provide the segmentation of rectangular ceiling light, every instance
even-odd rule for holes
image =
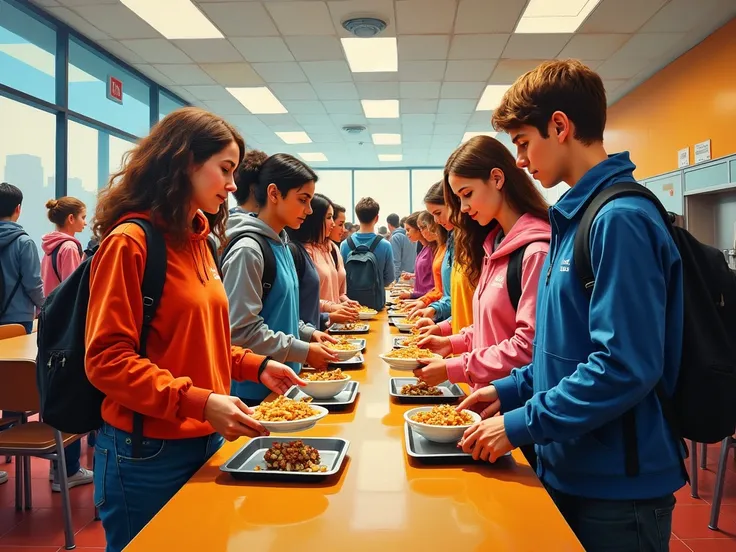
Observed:
[[[387,38],[340,38],[349,65],[352,72],[398,72],[398,62],[397,41],[395,37]]]
[[[401,145],[401,134],[385,133],[372,133],[372,138],[374,145]]]
[[[476,107],[476,111],[491,111],[496,109],[500,103],[503,96],[510,86],[511,85],[487,85]]]
[[[392,162],[396,162],[404,160],[403,159],[403,155],[401,154],[379,154],[378,157],[380,161]]]
[[[361,100],[362,105],[366,118],[399,118],[399,100]]]
[[[296,131],[292,132],[276,132],[275,134],[283,141],[288,144],[299,144],[312,143],[311,139],[306,132],[300,131]]]
[[[190,0],[120,0],[124,5],[168,39],[203,39],[224,38],[223,34],[215,26]]]
[[[268,87],[251,87],[243,88],[227,87],[227,91],[232,95],[245,107],[253,114],[280,114],[287,113],[287,110],[270,90]]]
[[[487,136],[495,138],[499,132],[491,131],[485,132],[466,132],[463,137],[461,143],[464,143],[470,139],[477,136]]]
[[[328,159],[324,153],[318,152],[310,152],[306,153],[297,153],[304,161],[311,162],[321,162],[328,161]]]
[[[516,33],[574,33],[598,4],[601,0],[530,0],[515,30]]]

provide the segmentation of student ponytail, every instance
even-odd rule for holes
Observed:
[[[47,201],[46,206],[48,211],[47,215],[49,220],[58,227],[63,227],[70,215],[76,217],[86,208],[85,204],[79,199],[70,196],[66,196],[61,198]]]

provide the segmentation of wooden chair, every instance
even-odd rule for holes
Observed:
[[[71,513],[64,447],[81,438],[80,434],[63,434],[45,423],[36,421],[18,424],[0,433],[0,455],[10,455],[22,458],[25,470],[21,469],[21,463],[16,461],[16,510],[22,509],[22,490],[25,486],[25,509],[31,509],[31,481],[30,458],[34,456],[57,461],[60,482],[65,531],[65,549],[70,550],[75,547],[74,531],[72,525]],[[0,381],[12,382],[12,385],[0,385],[0,408],[20,412],[40,410],[40,398],[36,384],[35,361],[0,360]]]
[[[19,324],[5,324],[0,326],[0,340],[15,337],[26,335],[27,332],[23,326]]]

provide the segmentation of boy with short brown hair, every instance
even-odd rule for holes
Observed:
[[[593,221],[589,237],[591,266],[596,280],[591,294],[583,288],[574,261],[574,238],[587,204],[598,194],[615,183],[632,182],[635,167],[626,152],[608,156],[603,145],[606,111],[605,91],[600,76],[576,60],[547,61],[523,76],[508,90],[493,117],[494,128],[508,132],[517,148],[517,162],[547,189],[565,181],[571,188],[550,210],[552,240],[540,284],[535,345],[531,364],[473,394],[462,407],[482,401],[504,415],[486,419],[466,433],[462,447],[477,457],[493,460],[512,448],[535,443],[538,456],[537,474],[587,551],[608,550],[656,551],[667,549],[675,500],[673,493],[683,485],[682,452],[665,421],[654,387],[661,381],[668,395],[673,393],[680,365],[683,324],[683,281],[680,255],[655,204],[641,196],[617,197],[604,205]]]

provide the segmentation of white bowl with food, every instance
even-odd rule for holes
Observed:
[[[379,311],[365,307],[361,307],[359,311],[359,320],[369,320],[374,319],[377,315]]]
[[[338,356],[338,361],[343,362],[352,358],[356,355],[361,352],[361,347],[357,344],[349,340],[338,340],[338,343],[325,343],[328,349],[329,349]]]
[[[440,443],[458,443],[466,430],[474,424],[482,420],[480,415],[470,410],[464,410],[458,413],[452,405],[442,404],[444,405],[418,407],[407,411],[404,415],[404,419],[414,431],[429,441]]]
[[[420,349],[410,346],[408,347],[400,348],[378,356],[393,369],[402,370],[413,370],[422,366],[421,360],[437,360],[442,358],[442,356],[431,352],[425,349]]]
[[[326,416],[329,412],[326,408],[303,401],[296,401],[279,395],[274,401],[264,402],[254,408],[255,412],[253,418],[257,420],[268,430],[275,433],[290,433],[308,430],[315,426],[317,422]]]
[[[350,376],[338,369],[327,372],[301,372],[300,377],[306,381],[308,385],[298,388],[304,393],[316,399],[329,399],[334,397],[346,389],[351,380]],[[323,379],[312,379],[314,378],[325,378]]]
[[[407,318],[397,318],[399,319],[394,319],[393,323],[396,328],[401,331],[410,331],[416,326],[416,321],[412,321]]]

